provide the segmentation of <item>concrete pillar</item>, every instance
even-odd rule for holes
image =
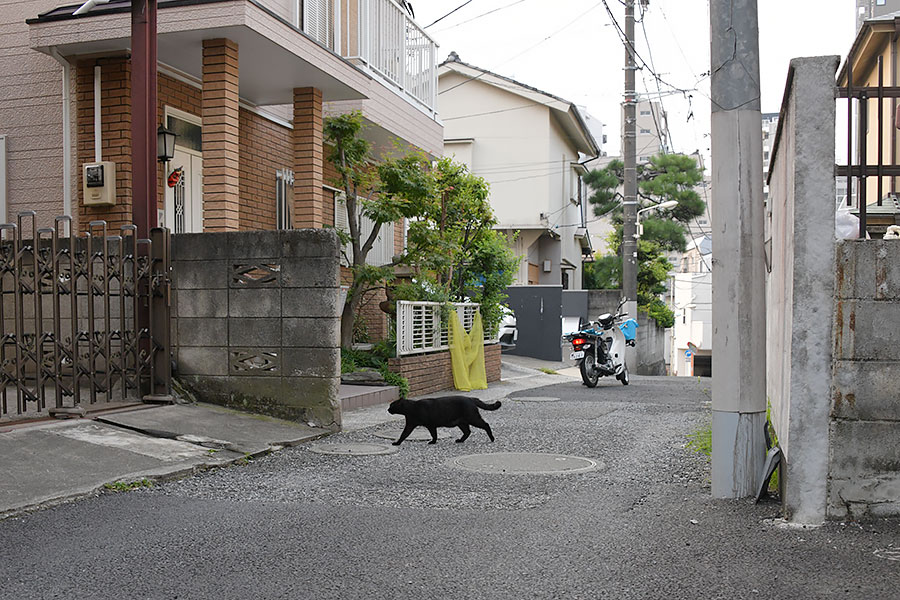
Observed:
[[[238,44],[228,39],[203,40],[202,120],[203,170],[203,213],[204,231],[237,231],[239,227],[239,96]]]
[[[756,0],[711,0],[710,5],[711,33],[712,177],[713,203],[712,218],[713,262],[712,266],[713,340],[714,355],[713,382],[712,493],[716,498],[739,498],[755,495],[765,459],[764,429],[766,420],[766,331],[762,141],[760,104],[758,16]]]
[[[319,89],[309,87],[294,89],[294,98],[293,134],[295,183],[294,188],[294,228],[320,228],[324,226],[326,210],[323,194],[324,170],[322,95]]]

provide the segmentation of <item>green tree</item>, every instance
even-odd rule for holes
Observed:
[[[365,292],[387,285],[393,278],[393,267],[402,264],[410,266],[417,272],[416,283],[394,288],[391,295],[396,299],[447,301],[467,299],[481,303],[485,327],[493,327],[500,319],[500,306],[505,297],[503,292],[513,279],[517,262],[501,234],[492,228],[496,222],[488,201],[489,187],[483,179],[469,173],[466,167],[447,158],[441,159],[433,167],[424,155],[417,153],[384,160],[375,167],[371,166],[370,144],[361,137],[362,117],[357,112],[326,119],[324,133],[331,146],[329,160],[334,164],[340,178],[339,184],[345,192],[349,232],[338,233],[351,250],[346,258],[353,275],[341,319],[341,344],[344,349],[352,346],[354,320]],[[406,250],[386,265],[368,265],[366,259],[381,229],[405,218],[409,220]],[[373,230],[363,239],[358,217],[361,213],[373,222]]]
[[[674,315],[659,297],[665,290],[664,283],[672,266],[665,258],[665,251],[685,251],[688,233],[687,225],[690,220],[704,214],[705,204],[693,188],[702,180],[702,173],[692,157],[678,154],[661,154],[652,157],[647,165],[638,165],[639,208],[645,208],[671,200],[677,201],[678,205],[671,209],[654,212],[642,219],[643,233],[638,244],[638,307],[656,320],[660,326],[667,327],[674,323]],[[615,282],[621,283],[621,262],[620,249],[623,232],[623,210],[617,188],[623,182],[624,168],[620,161],[614,160],[604,169],[591,171],[585,179],[594,190],[589,199],[596,215],[610,214],[614,229],[608,240],[613,256],[597,258],[585,281],[586,288],[596,283],[608,285]],[[616,281],[611,274],[618,274]]]
[[[344,255],[353,276],[341,317],[341,346],[348,349],[352,346],[354,321],[365,293],[378,287],[393,276],[392,265],[369,265],[366,260],[383,226],[405,218],[412,218],[419,214],[431,193],[430,181],[422,167],[422,158],[412,154],[396,159],[387,159],[373,168],[371,164],[371,144],[360,135],[362,128],[362,116],[358,111],[326,119],[323,128],[324,137],[330,146],[328,159],[334,166],[340,179],[337,183],[344,192],[348,226],[348,232],[339,231],[342,242],[350,246],[349,255]],[[362,214],[373,222],[372,232],[363,240],[359,219]]]

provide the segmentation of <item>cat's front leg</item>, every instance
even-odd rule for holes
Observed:
[[[400,436],[397,441],[393,442],[392,445],[399,446],[410,434],[414,430],[416,426],[408,422],[407,422]]]
[[[432,436],[432,440],[427,443],[431,444],[436,444],[437,440],[437,427],[429,427],[428,429]]]

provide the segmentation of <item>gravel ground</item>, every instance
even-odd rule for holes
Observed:
[[[605,379],[591,391],[574,379],[541,388],[513,391],[498,411],[483,413],[497,437],[494,444],[478,429],[462,445],[444,437],[435,445],[406,440],[395,454],[376,456],[322,456],[300,445],[242,465],[126,494],[110,494],[0,523],[0,597],[7,598],[424,598],[511,599],[534,598],[897,598],[900,523],[832,524],[816,529],[792,529],[778,524],[779,504],[712,500],[707,459],[685,447],[687,436],[709,419],[708,383],[684,378],[634,378],[630,387]],[[551,475],[484,474],[464,470],[451,463],[458,456],[499,452],[549,453],[592,458],[601,468],[583,473]],[[385,413],[384,423],[330,437],[318,443],[391,443],[373,433],[402,427]]]

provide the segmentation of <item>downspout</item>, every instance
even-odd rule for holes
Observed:
[[[95,156],[95,162],[102,162],[102,144],[101,101],[101,67],[98,65],[94,67],[94,91],[93,95],[94,105],[94,134]]]
[[[62,67],[62,122],[63,134],[62,138],[63,164],[63,215],[72,217],[72,203],[71,176],[72,162],[71,139],[71,109],[70,86],[71,64],[61,56],[56,48],[51,48],[51,55]]]

